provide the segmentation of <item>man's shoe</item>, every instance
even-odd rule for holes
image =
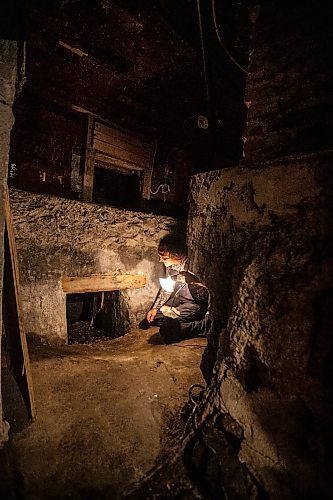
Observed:
[[[144,318],[139,324],[138,326],[140,328],[138,329],[147,330],[149,329],[151,325],[150,324],[146,318]]]

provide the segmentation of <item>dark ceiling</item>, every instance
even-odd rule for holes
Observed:
[[[47,101],[51,101],[64,108],[80,107],[125,126],[156,137],[167,136],[173,142],[178,140],[186,127],[196,135],[197,119],[198,114],[208,115],[207,95],[210,100],[212,113],[218,127],[224,127],[229,135],[231,129],[238,137],[243,106],[244,73],[229,60],[219,43],[213,28],[212,8],[213,6],[226,42],[242,63],[246,66],[246,41],[250,24],[246,12],[246,6],[231,0],[218,3],[218,9],[214,2],[203,2],[202,15],[207,73],[209,77],[209,89],[206,84],[203,68],[197,8],[197,2],[185,0],[172,1],[130,0],[64,0],[53,1],[31,0],[27,2],[24,19],[27,44],[27,82],[24,92]],[[220,20],[222,7],[224,11],[224,25]]]
[[[168,162],[169,155],[180,154],[178,177],[182,175],[185,161],[188,174],[236,165],[242,157],[242,136],[245,126],[246,109],[244,103],[244,94],[247,60],[248,42],[252,25],[250,20],[252,7],[249,0],[47,0],[5,0],[8,8],[7,26],[11,25],[15,38],[25,41],[25,84],[15,103],[16,124],[15,128],[16,150],[22,142],[22,127],[27,130],[28,117],[36,117],[36,110],[43,109],[62,114],[78,115],[78,110],[89,112],[126,129],[140,133],[157,144],[156,165]],[[20,163],[31,164],[31,158],[28,154]],[[209,128],[206,127],[200,116],[208,117]],[[45,127],[44,122],[36,120],[36,128]],[[51,121],[46,125],[50,136],[52,125]],[[34,151],[34,147],[26,146],[27,151]]]

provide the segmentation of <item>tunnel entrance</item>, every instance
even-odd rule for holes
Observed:
[[[76,344],[93,343],[113,339],[124,335],[129,329],[130,324],[128,311],[120,290],[108,291],[66,294],[66,316],[67,324],[68,344]]]
[[[121,336],[130,331],[133,319],[133,309],[131,300],[128,294],[129,290],[143,288],[147,283],[147,277],[142,274],[127,274],[110,273],[106,274],[94,274],[87,276],[76,277],[70,276],[62,276],[61,283],[62,290],[66,295],[66,308],[67,340],[68,344],[89,343],[112,339]]]

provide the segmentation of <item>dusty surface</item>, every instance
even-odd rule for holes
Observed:
[[[175,345],[168,345],[149,343],[149,339],[157,333],[156,327],[146,331],[136,331],[124,337],[91,345],[75,345],[60,347],[36,347],[31,350],[32,369],[38,415],[36,422],[13,436],[14,459],[24,480],[24,498],[34,499],[61,498],[120,498],[122,493],[152,470],[162,455],[171,458],[177,451],[181,408],[188,399],[188,389],[192,383],[203,383],[199,366],[206,339],[190,339]]]

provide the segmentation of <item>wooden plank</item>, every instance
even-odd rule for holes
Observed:
[[[99,162],[104,164],[100,166],[107,169],[119,171],[125,173],[131,173],[133,170],[141,172],[143,171],[143,167],[118,159],[116,160],[111,156],[100,153],[97,152],[95,156],[95,164]]]
[[[120,139],[112,135],[107,135],[98,133],[97,134],[95,130],[94,135],[94,141],[93,145],[95,148],[95,142],[98,141],[118,147],[122,149],[131,153],[136,154],[145,158],[149,157],[152,148],[142,143],[132,143],[127,141],[123,139]]]
[[[93,193],[94,170],[95,152],[93,148],[93,137],[94,123],[95,119],[92,115],[88,115],[87,126],[86,144],[83,181],[82,196],[83,201],[91,202]]]
[[[147,277],[144,275],[122,274],[102,274],[100,275],[93,275],[81,277],[71,277],[63,276],[61,281],[62,289],[65,293],[82,293],[91,292],[108,291],[128,289],[143,288],[147,283]]]
[[[144,171],[143,183],[142,192],[142,197],[149,200],[150,199],[151,189],[151,180],[152,172],[152,168],[150,165],[150,168]]]
[[[93,146],[95,150],[104,153],[106,153],[114,158],[130,162],[136,164],[145,168],[149,165],[149,155],[145,156],[140,155],[128,151],[123,148],[98,140],[94,140]]]
[[[86,56],[84,57],[88,57],[88,53],[84,52],[80,49],[76,47],[73,47],[64,42],[60,40],[58,41],[59,45],[77,55],[81,57]]]
[[[105,124],[106,127],[115,130],[120,133],[122,133],[127,136],[135,137],[137,140],[141,140],[143,143],[147,143],[145,136],[141,133],[137,131],[130,131],[126,128],[122,128],[118,123],[115,123],[108,119],[92,112],[92,111],[72,104],[71,107],[74,111],[84,114],[89,114],[99,121],[98,124],[96,121],[96,126],[99,124]],[[153,135],[155,131],[154,127],[150,127],[147,125],[145,125],[145,129],[151,134]]]
[[[138,136],[133,135],[131,132],[127,132],[119,129],[115,127],[109,126],[105,124],[103,126],[100,122],[96,121],[95,126],[94,134],[99,138],[103,140],[110,141],[110,139],[117,140],[124,143],[128,144],[139,149],[142,148],[147,148],[151,147],[151,144],[142,138]]]
[[[9,196],[7,186],[5,189],[5,220],[4,257],[4,272],[3,281],[4,285],[3,304],[3,314],[5,335],[8,347],[11,364],[11,368],[15,379],[21,392],[31,420],[36,419],[36,410],[29,355],[23,321],[23,317],[20,292],[19,268],[15,242],[12,221]]]
[[[110,137],[132,145],[138,148],[151,148],[152,146],[148,143],[139,137],[128,132],[122,131],[115,127],[105,125],[97,121],[95,125],[95,130],[94,132],[97,137],[103,140],[108,140],[103,138]]]

